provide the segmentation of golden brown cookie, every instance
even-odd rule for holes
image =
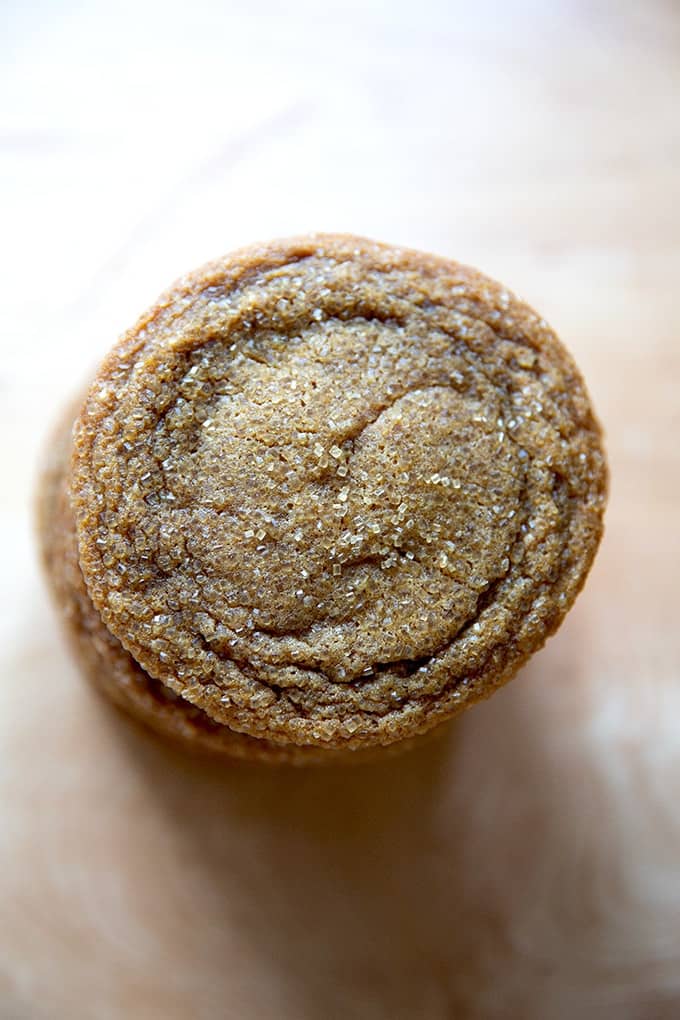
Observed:
[[[47,541],[53,560],[71,563],[68,588],[85,607],[76,628],[86,644],[95,633],[104,660],[113,644],[154,705],[167,705],[209,740],[232,732],[242,754],[261,747],[338,751],[388,745],[424,732],[505,683],[558,625],[584,582],[601,535],[607,476],[600,431],[575,364],[545,322],[501,286],[455,262],[350,237],[318,235],[249,248],[185,276],[121,339],[100,368],[75,424],[72,474],[52,501],[61,507]]]

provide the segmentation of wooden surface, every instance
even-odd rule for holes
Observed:
[[[2,5],[0,130],[2,529],[0,736],[0,1017],[4,1020],[284,1020],[414,1018],[661,1020],[680,1017],[680,453],[680,324],[680,7],[672,0],[478,3],[272,2],[71,2]],[[468,715],[445,740],[398,760],[349,770],[298,772],[211,766],[157,745],[129,729],[82,685],[62,643],[35,564],[30,508],[37,452],[58,409],[114,340],[176,275],[244,242],[311,229],[347,230],[452,255],[502,280],[541,310],[574,351],[606,428],[613,476],[607,535],[586,590],[559,634],[508,689]]]

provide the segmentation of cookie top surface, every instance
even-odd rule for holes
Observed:
[[[498,284],[451,261],[344,236],[317,235],[246,249],[182,278],[113,350],[97,375],[76,427],[72,488],[81,566],[92,600],[110,630],[148,672],[217,719],[250,734],[299,743],[387,743],[428,727],[502,681],[554,630],[582,585],[599,540],[607,477],[599,434],[581,378],[549,326]]]

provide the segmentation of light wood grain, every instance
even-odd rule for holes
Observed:
[[[0,426],[3,435],[0,738],[0,1017],[5,1020],[413,1018],[663,1020],[680,1016],[680,528],[680,345],[677,309],[680,259],[680,10],[673,0],[645,2],[345,3],[73,2],[5,6],[1,36],[0,160],[2,331]],[[146,739],[122,723],[82,685],[61,641],[34,561],[30,506],[37,453],[55,413],[114,340],[177,274],[242,243],[312,229],[346,230],[451,255],[503,280],[541,310],[575,352],[607,431],[613,486],[605,541],[585,592],[560,632],[512,686],[468,715],[443,741],[398,760],[354,769],[300,772],[209,766]]]

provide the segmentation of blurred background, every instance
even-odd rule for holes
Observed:
[[[85,0],[0,2],[0,383],[2,567],[0,673],[0,1019],[7,1020],[150,1018],[461,1018],[669,1020],[680,1015],[680,537],[680,325],[680,5],[674,0],[513,0],[386,2]],[[250,241],[315,230],[347,231],[452,256],[501,280],[540,310],[575,354],[605,427],[613,477],[607,535],[585,592],[560,632],[515,682],[428,749],[377,766],[303,773],[232,767],[218,771],[130,732],[81,685],[60,638],[35,565],[30,507],[39,451],[58,411],[116,339],[176,276]]]

